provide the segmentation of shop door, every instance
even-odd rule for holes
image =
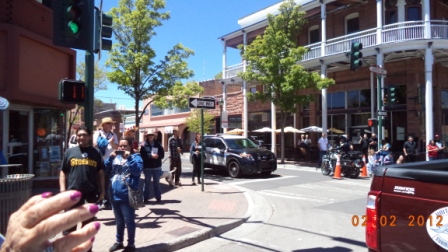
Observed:
[[[26,111],[10,110],[9,113],[9,123],[7,159],[9,164],[21,164],[21,167],[9,167],[9,174],[20,173],[28,173],[29,163],[29,159],[30,155],[29,150],[30,137],[29,132],[29,118],[30,112]]]

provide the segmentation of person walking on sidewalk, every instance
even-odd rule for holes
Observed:
[[[124,252],[132,252],[136,250],[135,245],[135,235],[136,231],[135,216],[135,209],[129,204],[128,186],[135,190],[139,190],[139,182],[143,167],[143,161],[139,154],[134,153],[133,145],[131,140],[122,139],[120,140],[118,150],[112,153],[105,162],[105,169],[108,174],[110,174],[111,182],[111,186],[109,190],[112,207],[115,216],[117,233],[116,236],[116,242],[108,251],[116,251],[124,248]],[[127,247],[125,248],[123,244],[125,226],[127,227],[128,239]]]
[[[154,195],[157,202],[161,202],[161,192],[159,183],[161,174],[162,166],[162,161],[161,161],[164,157],[165,153],[163,148],[159,142],[155,140],[155,133],[148,131],[145,136],[146,139],[140,149],[140,153],[143,160],[145,180],[143,191],[144,201],[146,203],[148,203],[150,194],[150,190],[151,178],[152,176]]]
[[[180,155],[184,154],[183,153],[182,146],[182,142],[180,138],[177,130],[173,130],[173,135],[168,141],[169,150],[170,164],[170,171],[174,170],[174,168],[177,168],[174,173],[173,176],[173,180],[175,181],[175,185],[180,186],[181,186],[180,177],[182,169],[181,164],[181,159]]]
[[[318,140],[319,156],[319,160],[317,168],[321,168],[322,162],[322,160],[323,156],[327,154],[328,146],[328,140],[325,133],[322,133],[322,135],[320,139]]]
[[[201,184],[200,178],[201,160],[201,151],[202,147],[201,134],[197,133],[196,136],[195,140],[192,144],[190,148],[190,154],[192,158],[193,165],[192,180],[192,185],[196,185],[195,181],[194,180],[196,175],[198,180],[198,184]]]
[[[113,121],[111,117],[106,117],[102,119],[101,125],[102,129],[95,132],[93,136],[93,146],[100,149],[103,155],[102,157],[104,161],[109,158],[111,153],[118,148],[118,138],[116,134],[112,130],[115,121]],[[106,193],[104,199],[100,208],[102,210],[111,210],[111,206],[108,193]],[[109,174],[105,173],[105,186],[106,192],[110,186],[109,181],[110,181]],[[101,137],[107,140],[107,146],[102,146],[99,142],[100,137]]]
[[[68,190],[77,190],[82,194],[81,198],[77,204],[73,205],[70,210],[82,205],[87,201],[89,203],[96,203],[104,198],[105,191],[104,170],[104,165],[100,151],[96,148],[92,147],[90,143],[92,132],[84,126],[80,126],[76,131],[78,146],[67,149],[64,155],[61,167],[59,178],[60,191],[64,192]],[[64,236],[76,230],[77,226],[74,226],[63,232]],[[82,222],[83,227],[94,220],[92,217],[91,219]]]

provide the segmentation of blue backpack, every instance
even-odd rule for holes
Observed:
[[[105,155],[107,147],[109,143],[109,141],[104,137],[100,134],[99,134],[98,138],[97,145],[103,156]]]

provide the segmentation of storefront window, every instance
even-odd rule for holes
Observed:
[[[65,110],[41,109],[34,109],[34,131],[35,135],[34,148],[34,173],[37,176],[58,176],[65,146],[64,142],[65,138]]]
[[[345,93],[343,92],[339,92],[335,93],[327,94],[327,108],[330,109],[344,109],[345,107]]]

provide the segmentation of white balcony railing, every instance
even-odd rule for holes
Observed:
[[[411,40],[425,39],[425,25],[424,21],[407,21],[409,22],[404,22],[387,25],[382,27],[382,40],[381,44],[393,43]],[[367,30],[327,40],[325,46],[325,56],[340,54],[344,54],[350,51],[352,42],[361,42],[364,48],[375,46],[378,46],[377,41],[377,28],[373,28]],[[429,39],[448,39],[448,21],[442,20],[430,21],[431,30]],[[321,43],[310,44],[304,47],[310,49],[303,57],[302,61],[314,60],[321,58]],[[243,63],[235,64],[226,68],[225,78],[231,78],[237,76],[238,73],[243,71]]]

